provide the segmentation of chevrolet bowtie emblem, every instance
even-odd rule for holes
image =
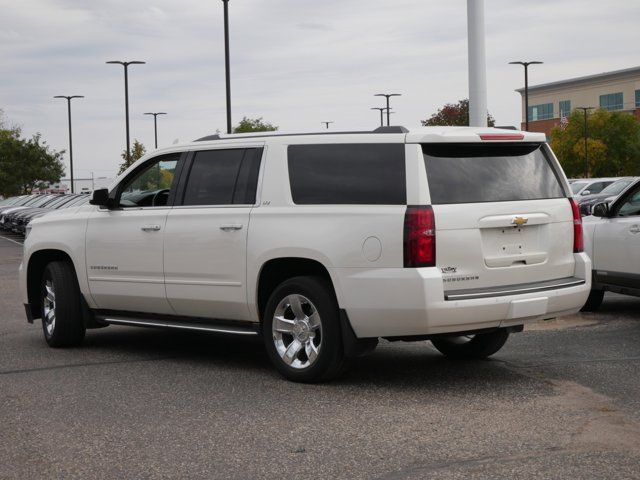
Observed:
[[[511,222],[513,224],[517,226],[521,226],[527,223],[528,222],[528,218],[524,217],[514,217]]]

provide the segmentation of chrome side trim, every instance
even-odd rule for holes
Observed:
[[[195,331],[203,331],[217,333],[239,335],[246,335],[255,336],[259,333],[253,330],[236,328],[225,326],[220,326],[201,324],[173,322],[159,321],[140,319],[104,317],[100,319],[109,324],[151,327],[177,329]]]
[[[540,292],[577,286],[585,284],[585,279],[569,278],[567,279],[562,279],[550,282],[541,282],[527,285],[499,287],[490,290],[484,289],[461,290],[456,292],[450,291],[445,291],[445,300],[449,301],[458,300],[464,300],[523,294]]]

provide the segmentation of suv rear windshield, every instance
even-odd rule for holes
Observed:
[[[558,177],[540,143],[485,145],[487,144],[455,144],[434,143],[422,145],[432,204],[447,204],[531,200],[553,198],[566,197]]]

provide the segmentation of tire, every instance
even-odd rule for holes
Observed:
[[[271,295],[266,305],[262,331],[266,349],[271,361],[280,374],[290,381],[310,383],[325,381],[335,378],[344,370],[345,362],[339,318],[339,308],[333,290],[322,277],[294,277],[280,284]]]
[[[65,261],[53,261],[46,266],[41,283],[41,294],[40,298],[43,330],[45,338],[49,346],[56,348],[77,346],[82,343],[86,330],[82,316],[80,292],[74,270],[71,264]]]
[[[592,289],[589,295],[585,304],[580,311],[587,312],[594,312],[598,310],[601,305],[603,301],[604,294],[604,290]]]
[[[509,332],[505,329],[500,329],[494,332],[477,334],[468,336],[455,336],[434,338],[431,341],[435,348],[447,357],[458,359],[484,359],[494,354],[502,348],[506,342],[509,336]]]

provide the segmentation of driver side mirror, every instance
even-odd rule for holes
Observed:
[[[107,208],[111,208],[111,200],[109,197],[109,192],[107,188],[98,189],[93,191],[92,197],[89,203],[93,205],[97,205],[98,206]]]
[[[583,190],[581,193],[581,195],[589,195],[592,193],[588,190]]]
[[[604,202],[597,204],[593,206],[592,211],[592,215],[596,217],[608,217],[610,212],[609,211],[609,207],[608,203]]]

